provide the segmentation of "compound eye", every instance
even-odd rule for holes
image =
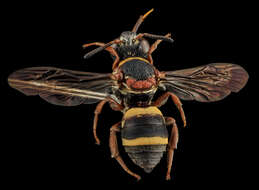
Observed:
[[[132,39],[132,42],[135,43],[136,41],[136,39]]]

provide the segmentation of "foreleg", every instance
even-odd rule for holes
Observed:
[[[120,59],[116,51],[112,46],[107,46],[105,50],[109,52],[111,55],[115,57],[115,59],[113,63],[113,68],[115,68],[118,64],[120,60]],[[103,47],[107,44],[99,42],[93,42],[95,43],[84,44],[83,47],[84,48],[91,46],[98,46]],[[90,57],[88,53],[87,55]]]

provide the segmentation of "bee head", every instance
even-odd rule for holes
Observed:
[[[119,38],[121,41],[122,42],[118,45],[123,46],[134,46],[138,44],[139,42],[139,40],[135,38],[137,37],[137,36],[135,32],[130,31],[126,31],[122,33]]]

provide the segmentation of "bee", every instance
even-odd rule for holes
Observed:
[[[127,173],[140,180],[140,176],[129,169],[123,160],[119,152],[117,138],[117,133],[120,132],[122,143],[125,150],[134,163],[142,168],[148,173],[159,163],[164,153],[167,152],[167,165],[166,180],[170,179],[171,169],[173,161],[174,151],[177,147],[178,139],[178,128],[174,118],[163,115],[159,108],[166,103],[169,98],[174,102],[180,113],[184,128],[186,125],[186,120],[180,99],[183,100],[192,100],[202,102],[209,102],[218,101],[226,97],[232,92],[237,92],[243,88],[249,79],[248,73],[241,66],[229,63],[214,63],[193,68],[174,71],[158,71],[153,64],[152,53],[162,41],[173,42],[169,34],[163,36],[146,33],[136,34],[137,30],[146,17],[154,10],[152,9],[144,15],[139,18],[132,31],[124,32],[116,39],[106,44],[98,42],[83,45],[84,48],[94,45],[101,46],[84,55],[86,59],[103,50],[107,50],[110,53],[114,60],[112,68],[113,73],[98,73],[75,71],[51,67],[37,67],[21,69],[11,74],[8,79],[9,85],[27,95],[38,95],[45,100],[52,104],[64,106],[76,106],[82,104],[89,104],[98,103],[94,112],[93,133],[97,144],[101,144],[96,132],[99,116],[105,103],[109,103],[111,108],[116,111],[120,111],[124,114],[122,120],[111,127],[109,143],[111,154],[118,162]],[[151,46],[145,38],[157,39]],[[154,100],[154,96],[159,89],[163,94]],[[168,133],[167,126],[171,126],[170,135]]]

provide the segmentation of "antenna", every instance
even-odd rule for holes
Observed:
[[[146,15],[141,15],[134,27],[132,31],[133,32],[135,32],[136,33],[139,27],[142,23],[146,17],[154,11],[154,8],[152,9],[145,14]]]

